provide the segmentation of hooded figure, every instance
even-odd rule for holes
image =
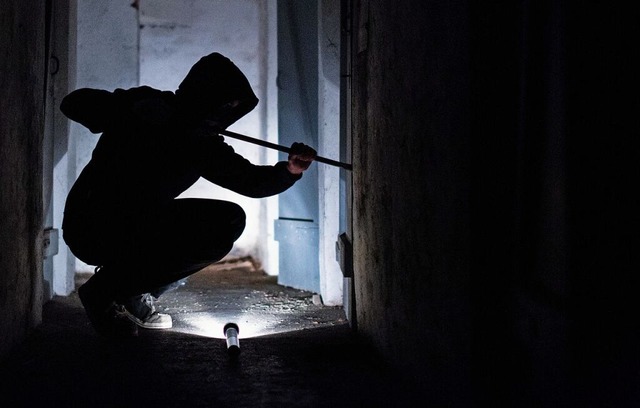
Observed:
[[[282,193],[299,180],[315,156],[315,150],[295,142],[288,160],[269,166],[256,166],[236,153],[211,127],[224,129],[254,109],[258,101],[245,75],[227,58],[215,52],[203,58],[194,65],[175,93],[157,90],[146,86],[111,92],[93,89],[78,89],[64,98],[60,108],[67,117],[85,126],[93,133],[102,133],[90,160],[71,189],[64,208],[63,237],[73,254],[88,264],[97,266],[96,272],[77,292],[96,331],[108,336],[134,335],[138,327],[153,329],[171,328],[171,317],[156,311],[152,302],[175,282],[221,259],[229,252],[245,227],[245,214],[241,207],[231,202],[205,199],[175,199],[201,177],[215,184],[246,196],[260,198]]]

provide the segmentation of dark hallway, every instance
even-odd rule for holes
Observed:
[[[490,2],[417,0],[317,0],[341,10],[341,130],[350,136],[341,158],[353,164],[349,185],[345,247],[353,249],[344,276],[351,284],[353,330],[337,316],[323,321],[308,300],[298,302],[305,326],[318,317],[318,328],[245,339],[239,364],[232,365],[219,341],[187,332],[145,333],[130,344],[105,344],[89,330],[75,295],[46,302],[43,268],[46,240],[43,180],[52,176],[45,169],[45,90],[51,71],[45,3],[35,0],[9,0],[0,10],[0,280],[0,358],[11,380],[3,382],[10,405],[41,400],[65,404],[79,397],[99,405],[127,401],[128,383],[142,381],[141,388],[157,391],[132,395],[134,403],[145,401],[231,406],[395,406],[420,394],[419,407],[640,407],[640,196],[636,191],[640,182],[640,6],[634,3],[511,0]],[[55,0],[57,5],[78,4],[83,0]],[[316,54],[318,42],[300,48]],[[160,367],[160,356],[176,363]],[[318,41],[336,51],[336,42]],[[187,381],[192,373],[201,381]],[[270,0],[255,0],[265,7]]]
[[[233,269],[212,267],[191,277],[185,285],[164,296],[159,304],[162,311],[172,314],[175,326],[169,331],[140,331],[138,337],[115,343],[103,339],[94,332],[75,293],[68,297],[58,297],[45,305],[42,323],[31,336],[0,368],[0,392],[4,407],[35,407],[43,405],[55,407],[131,407],[149,405],[161,407],[388,407],[408,400],[411,388],[390,371],[372,349],[365,348],[354,336],[345,320],[341,308],[314,305],[311,293],[285,288],[276,284],[272,278],[241,264]],[[228,353],[222,334],[223,323],[228,320],[239,324],[241,353],[236,359]],[[274,324],[270,330],[262,325],[266,322]],[[197,324],[206,315],[205,325]]]

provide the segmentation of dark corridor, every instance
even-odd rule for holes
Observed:
[[[115,343],[103,339],[91,328],[76,293],[67,298],[58,297],[45,305],[43,322],[31,337],[0,366],[0,393],[5,407],[135,407],[146,406],[169,407],[378,407],[399,406],[400,401],[410,402],[410,387],[381,362],[380,357],[356,339],[344,318],[343,309],[315,304],[311,293],[280,286],[270,277],[254,270],[244,262],[230,269],[223,266],[211,267],[192,276],[183,287],[164,295],[158,307],[174,316],[174,328],[168,331],[140,330],[138,337]],[[200,328],[202,335],[185,333],[197,331],[197,317],[204,314],[237,322],[240,328],[240,355],[234,359],[227,351],[221,323],[209,322],[215,332]],[[275,322],[269,331],[280,333],[243,338],[243,329],[249,332],[253,323]]]
[[[414,395],[398,377],[400,371],[419,384],[425,399],[420,406],[483,407],[640,407],[640,196],[636,191],[640,182],[640,6],[636,3],[511,0],[491,2],[416,0],[344,0],[348,13],[343,29],[349,31],[348,104],[351,137],[353,285],[358,339],[344,323],[241,340],[243,350],[238,365],[231,365],[220,340],[175,332],[139,336],[132,344],[104,344],[93,334],[75,297],[57,299],[43,308],[42,290],[44,77],[46,61],[44,4],[38,0],[12,1],[0,10],[1,39],[0,82],[0,356],[3,360],[2,406],[65,406],[134,404],[222,406],[397,406]]]

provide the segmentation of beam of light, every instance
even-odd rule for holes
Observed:
[[[212,338],[225,339],[223,329],[226,324],[231,322],[236,323],[239,327],[239,339],[255,337],[290,331],[283,327],[282,320],[272,317],[268,317],[263,314],[257,314],[249,312],[243,312],[231,314],[217,314],[205,312],[195,312],[182,315],[175,323],[173,330],[179,332]]]

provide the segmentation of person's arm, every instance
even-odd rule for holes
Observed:
[[[302,173],[307,169],[315,156],[315,151],[307,146],[297,143],[292,146],[293,151],[290,156],[288,161],[282,161],[272,166],[265,166],[255,165],[234,151],[232,147],[225,143],[222,136],[212,135],[204,135],[199,137],[196,145],[198,158],[195,163],[202,177],[213,183],[243,195],[256,198],[266,197],[278,194],[286,190],[302,177]]]
[[[144,104],[146,100],[148,105],[162,108],[162,92],[146,86],[126,90],[122,89],[117,89],[112,92],[97,89],[83,88],[74,91],[67,95],[61,102],[60,109],[68,118],[83,125],[93,133],[102,133],[108,128],[117,126],[122,123],[130,122],[134,116],[139,121],[156,121],[167,114],[162,112],[155,112],[147,107],[138,108],[139,104]]]
[[[105,90],[83,88],[72,92],[63,99],[60,108],[63,114],[72,120],[81,124],[87,128],[93,133],[102,133],[105,129],[107,125],[107,117],[113,117],[114,101],[114,97],[113,93]]]

